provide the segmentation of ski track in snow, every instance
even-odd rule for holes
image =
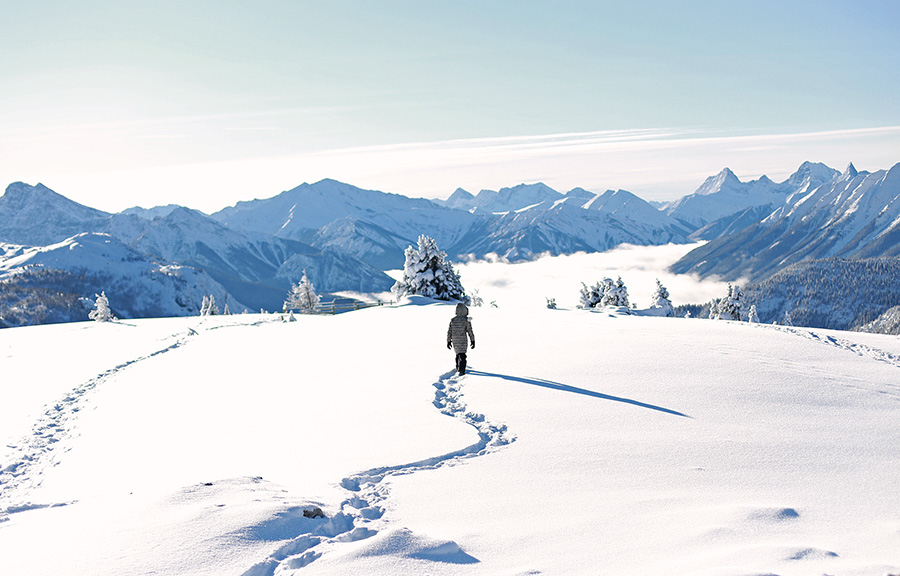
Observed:
[[[341,486],[354,494],[340,504],[340,512],[332,517],[341,528],[336,531],[330,522],[328,532],[301,533],[280,547],[265,560],[252,567],[241,576],[270,576],[287,573],[305,567],[341,543],[357,541],[371,537],[389,525],[383,518],[385,510],[381,505],[389,496],[389,488],[382,482],[386,478],[457,464],[469,458],[486,455],[515,441],[515,436],[508,431],[505,425],[493,423],[482,414],[470,411],[462,398],[463,377],[459,377],[452,371],[442,375],[433,385],[436,390],[433,404],[441,413],[459,420],[475,428],[479,438],[478,442],[456,451],[410,463],[376,468],[350,475],[341,481]],[[464,553],[455,542],[417,538],[401,528],[398,540],[413,544],[409,550],[397,550],[408,557],[455,563],[472,563],[478,560]]]

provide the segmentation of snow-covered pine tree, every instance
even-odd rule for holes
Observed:
[[[582,283],[582,288],[580,292],[580,296],[578,308],[585,309],[591,309],[599,305],[605,292],[605,287],[600,282],[596,282],[593,286],[588,287],[586,284]]]
[[[753,323],[759,323],[759,319],[755,304],[751,306],[748,315],[748,322]]]
[[[108,299],[105,295],[105,291],[102,291],[101,294],[96,296],[96,299],[94,309],[89,312],[89,318],[95,321],[102,322],[116,320],[109,307]]]
[[[302,313],[314,313],[320,301],[320,297],[316,292],[313,283],[308,279],[305,269],[300,280],[296,285],[293,285],[287,299],[284,303],[284,311],[298,310]]]
[[[724,308],[723,312],[727,314],[733,320],[740,321],[745,319],[744,302],[743,293],[739,285],[734,285],[733,287],[729,286],[729,295],[724,304]]]
[[[728,320],[740,321],[745,319],[744,304],[744,297],[742,291],[738,285],[733,286],[729,283],[726,298],[715,300],[713,305],[710,309],[710,318]]]
[[[720,318],[720,311],[723,298],[715,298],[710,301],[709,308],[709,313],[708,318],[716,320]]]
[[[207,316],[209,311],[209,298],[207,295],[203,295],[200,311],[200,316]]]
[[[669,292],[661,283],[659,279],[656,279],[656,288],[651,300],[651,308],[656,308],[664,310],[666,317],[675,317],[675,311],[670,299]]]
[[[200,316],[220,315],[219,309],[215,302],[214,295],[210,294],[209,296],[203,296],[200,312]]]
[[[423,234],[419,236],[417,248],[410,245],[405,252],[405,261],[403,275],[393,286],[392,291],[397,298],[407,295],[419,295],[441,300],[458,300],[468,304],[471,300],[466,294],[458,275],[454,270],[445,253],[439,249],[434,239]]]
[[[211,294],[209,297],[209,307],[207,313],[209,315],[219,315],[220,311],[218,307],[215,302],[214,295]]]
[[[602,306],[630,307],[627,289],[621,277],[614,283],[611,279],[603,279],[606,286],[604,295],[601,301]]]
[[[782,321],[782,325],[789,326],[793,326],[793,320],[791,315],[789,311],[785,310],[784,315]]]

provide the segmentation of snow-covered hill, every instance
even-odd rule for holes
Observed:
[[[456,377],[442,340],[454,308],[444,305],[408,305],[282,323],[278,317],[257,315],[41,326],[0,331],[0,569],[4,574],[181,575],[432,575],[831,574],[882,576],[900,572],[900,494],[895,485],[900,473],[900,340],[886,336],[717,321],[621,316],[612,313],[508,307],[472,309],[477,346],[469,355],[471,373]]]
[[[238,312],[246,309],[245,305],[237,300],[205,272],[189,267],[155,261],[123,244],[112,236],[104,234],[85,233],[46,247],[9,247],[0,258],[0,284],[3,288],[3,295],[0,299],[0,315],[12,325],[85,320],[94,303],[93,296],[106,291],[114,314],[121,317],[153,317],[198,314],[203,296],[213,295],[221,307],[228,304],[231,311]],[[35,294],[43,297],[36,299],[27,297]]]
[[[900,255],[900,163],[887,171],[858,172],[851,164],[843,174],[820,186],[793,194],[765,218],[729,235],[714,240],[690,253],[672,268],[677,273],[694,272],[702,275],[715,274],[731,279],[743,276],[753,279],[762,279],[790,264],[806,260],[836,257],[859,258]]]
[[[254,309],[279,309],[291,284],[298,281],[305,270],[319,292],[333,292],[349,290],[374,292],[388,290],[394,280],[365,262],[332,250],[321,250],[304,243],[256,232],[236,231],[197,211],[179,207],[160,218],[134,221],[136,217],[118,215],[111,219],[111,232],[139,251],[173,262],[178,262],[206,271],[236,297]]]
[[[229,229],[207,215],[184,207],[170,206],[147,210],[135,208],[116,214],[109,214],[79,205],[41,185],[33,187],[19,183],[11,185],[0,199],[0,239],[19,245],[54,245],[74,235],[86,233],[109,234],[142,255],[144,259],[168,266],[196,268],[203,271],[224,287],[230,295],[252,309],[280,309],[291,282],[296,282],[305,270],[320,292],[333,292],[350,290],[371,292],[387,290],[394,282],[378,269],[343,252],[331,249],[316,248],[304,243],[261,233]],[[62,276],[54,280],[53,288],[71,294],[94,288],[77,285],[66,286]],[[72,255],[61,251],[56,265],[63,271],[80,266],[78,261],[65,262]],[[141,292],[141,280],[153,276],[131,276],[129,292]],[[33,295],[23,292],[15,303],[9,294],[10,305],[14,307],[26,304]],[[148,284],[146,293],[135,298],[149,301],[155,297],[155,288]],[[104,261],[105,266],[115,268],[115,262]],[[50,288],[36,282],[35,289]],[[78,319],[81,310],[71,310]],[[130,276],[130,272],[122,270],[121,275]],[[80,296],[92,296],[92,292]],[[170,310],[164,306],[158,310]]]
[[[788,266],[762,281],[746,287],[745,295],[749,304],[755,304],[761,323],[784,323],[786,313],[792,324],[846,330],[860,328],[900,302],[900,257],[883,257],[870,259],[825,259],[804,261]]]

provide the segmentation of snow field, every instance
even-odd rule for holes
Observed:
[[[605,574],[645,573],[798,574],[837,572],[881,574],[900,551],[899,501],[890,479],[897,475],[897,393],[890,390],[897,368],[871,362],[845,349],[840,354],[765,326],[689,320],[622,317],[576,312],[537,311],[527,314],[475,310],[479,348],[472,353],[472,373],[464,378],[464,400],[505,424],[518,438],[511,447],[463,466],[390,479],[391,497],[388,513],[402,518],[413,532],[445,535],[482,563],[448,569],[446,573],[496,574],[501,573]],[[383,573],[375,563],[360,560],[360,573]],[[686,418],[661,409],[683,412]]]
[[[0,571],[12,574],[364,574],[722,574],[884,574],[900,572],[900,501],[894,480],[900,476],[900,347],[893,337],[722,322],[642,317],[538,307],[472,308],[477,347],[469,354],[470,374],[452,376],[453,354],[443,346],[452,305],[374,308],[332,317],[299,316],[296,323],[281,323],[276,315],[129,321],[142,336],[126,337],[127,326],[90,323],[0,331],[0,353],[19,367],[19,386],[3,381],[2,398],[32,414],[88,381],[75,414],[59,423],[64,446],[48,445],[24,469],[27,482],[0,483]],[[1,419],[0,433],[21,456],[43,432]],[[72,377],[42,357],[67,348]],[[21,341],[6,334],[34,330]],[[305,517],[318,506],[326,518]]]

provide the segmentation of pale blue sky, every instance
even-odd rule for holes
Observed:
[[[900,161],[900,1],[793,1],[577,2],[408,0],[384,2],[304,1],[213,2],[158,0],[154,2],[6,0],[0,18],[0,184],[39,181],[76,200],[107,210],[177,202],[208,211],[326,177],[410,195],[447,196],[459,185],[474,191],[541,179],[563,191],[571,187],[630,189],[648,199],[673,198],[693,191],[706,176],[728,165],[743,177],[785,177],[806,159],[875,170]]]

